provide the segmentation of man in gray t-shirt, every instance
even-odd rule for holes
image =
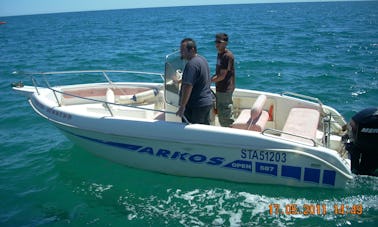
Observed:
[[[196,42],[190,38],[186,38],[181,41],[180,53],[182,58],[188,61],[183,71],[182,84],[180,92],[179,110],[177,111],[176,115],[186,117],[190,123],[210,124],[209,114],[212,107],[212,99],[210,87],[211,81],[210,76],[210,72],[207,60],[203,57],[197,54]]]

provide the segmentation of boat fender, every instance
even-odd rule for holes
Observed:
[[[153,98],[158,95],[159,91],[157,88],[156,88],[149,90],[132,95],[120,95],[117,101],[119,102],[117,103],[124,104],[141,103],[149,99]]]
[[[155,97],[159,93],[158,89],[155,88],[147,91],[146,91],[138,93],[133,95],[131,99],[135,102],[143,102],[147,100]]]
[[[129,104],[133,103],[133,96],[135,95],[120,95],[117,100],[117,103],[122,104]]]

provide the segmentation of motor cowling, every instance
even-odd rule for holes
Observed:
[[[348,134],[349,140],[347,144],[346,143],[346,148],[349,152],[351,157],[351,164],[352,172],[356,174],[378,176],[378,108],[374,107],[372,108],[368,108],[361,111],[354,115],[351,120],[348,124]]]

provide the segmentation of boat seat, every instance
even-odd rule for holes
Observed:
[[[318,110],[309,108],[292,108],[289,113],[288,117],[282,130],[283,132],[293,134],[291,135],[286,134],[282,134],[281,137],[288,139],[306,143],[306,144],[310,143],[313,144],[310,140],[298,137],[293,135],[298,135],[299,136],[304,137],[315,140],[316,138],[316,134],[320,117],[320,113]]]
[[[256,100],[253,105],[251,109],[246,109],[242,110],[238,117],[231,126],[233,128],[243,129],[248,130],[262,132],[260,131],[264,130],[266,124],[269,118],[269,115],[267,111],[263,110],[263,107],[265,103],[267,98],[266,95],[260,95]]]

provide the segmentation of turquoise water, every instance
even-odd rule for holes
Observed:
[[[340,190],[296,188],[281,186],[242,184],[220,181],[170,176],[127,168],[96,157],[77,147],[63,136],[58,130],[35,114],[23,97],[17,95],[10,88],[10,83],[21,80],[29,84],[28,78],[11,73],[15,71],[46,71],[88,69],[118,69],[163,72],[165,55],[177,49],[182,38],[191,37],[197,41],[199,52],[208,59],[213,73],[216,56],[216,50],[213,42],[215,32],[227,32],[230,37],[229,47],[236,55],[237,87],[277,92],[290,91],[316,97],[326,104],[335,108],[349,120],[355,113],[369,106],[377,106],[378,88],[378,1],[366,2],[263,4],[164,8],[88,12],[8,17],[0,18],[8,23],[0,26],[0,66],[1,90],[0,147],[0,226],[78,226],[82,225],[115,226],[289,226],[378,226],[378,178],[357,175],[345,188]],[[296,205],[301,212],[305,206],[321,205],[320,214],[301,215],[285,214],[286,209]],[[351,208],[346,209],[347,214],[334,213],[334,205],[357,208],[355,215]],[[284,214],[270,214],[270,207],[276,208],[278,203]],[[150,81],[160,82],[158,78],[153,77]]]

